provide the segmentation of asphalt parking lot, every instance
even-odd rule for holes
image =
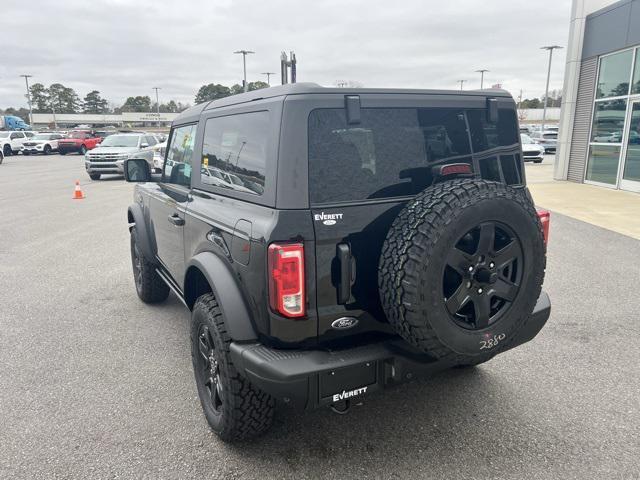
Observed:
[[[537,339],[476,369],[452,371],[372,396],[345,416],[337,416],[327,409],[303,414],[280,410],[273,430],[254,444],[224,445],[212,434],[202,416],[191,369],[187,311],[173,295],[162,306],[146,306],[137,299],[130,270],[126,209],[132,198],[132,186],[116,176],[92,183],[84,172],[82,157],[73,155],[42,157],[7,156],[0,170],[0,478],[505,478],[532,479],[640,478],[640,341],[639,300],[640,241],[556,214],[552,218],[546,287],[552,299],[554,313]],[[71,200],[75,180],[79,178],[87,199]]]

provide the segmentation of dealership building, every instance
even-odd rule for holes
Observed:
[[[617,2],[590,0],[574,0],[571,15],[571,24],[565,71],[563,104],[561,113],[559,142],[555,170],[555,178],[592,184],[610,188],[640,192],[640,0],[622,0]]]

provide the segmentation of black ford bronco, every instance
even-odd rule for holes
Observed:
[[[344,413],[354,401],[384,387],[451,367],[476,365],[534,338],[550,316],[550,301],[541,289],[545,271],[549,212],[537,211],[526,187],[515,102],[502,90],[452,91],[323,88],[313,84],[294,84],[254,91],[198,105],[182,113],[172,125],[162,174],[152,174],[145,159],[129,159],[125,165],[126,180],[136,182],[133,205],[128,208],[132,262],[137,294],[147,304],[164,301],[171,290],[192,312],[191,341],[195,380],[204,413],[213,430],[224,440],[252,437],[268,429],[277,402],[308,409],[327,406]]]

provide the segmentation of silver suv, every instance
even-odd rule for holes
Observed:
[[[149,148],[157,143],[157,139],[152,134],[138,133],[124,133],[122,134],[114,134],[107,137],[95,148],[87,152],[85,156],[85,164],[86,170],[92,180],[99,180],[102,174],[118,174],[123,175],[123,167],[124,161],[130,158],[144,158],[153,169],[153,151]]]

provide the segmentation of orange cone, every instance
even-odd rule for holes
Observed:
[[[85,197],[80,187],[80,182],[77,180],[75,183],[75,189],[73,199],[84,199]]]

